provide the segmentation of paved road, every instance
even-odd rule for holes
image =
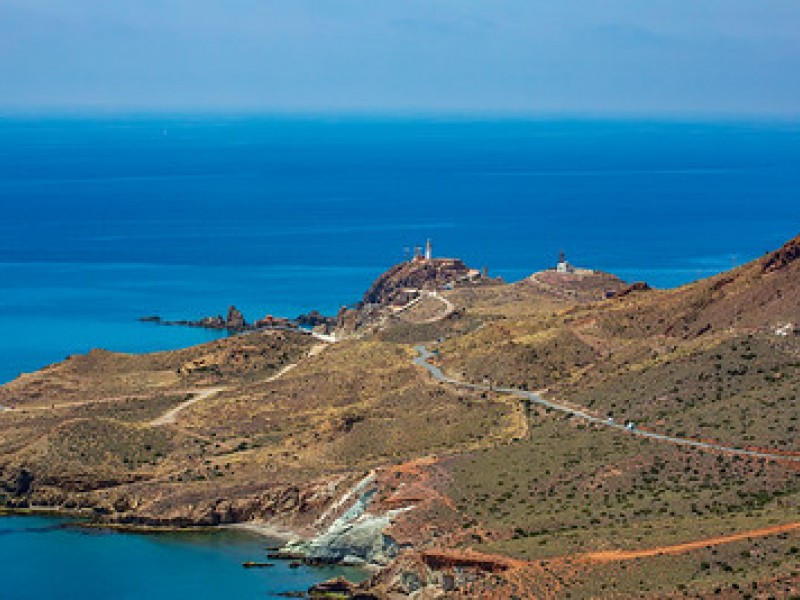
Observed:
[[[416,346],[415,350],[420,354],[412,361],[417,365],[426,369],[435,380],[473,390],[480,391],[491,391],[503,393],[526,399],[531,402],[559,412],[564,413],[591,423],[617,430],[632,435],[678,445],[751,457],[794,462],[800,462],[800,456],[787,455],[732,447],[650,432],[589,414],[585,412],[549,401],[533,392],[511,388],[497,388],[486,385],[470,383],[455,379],[444,374],[442,370],[427,361],[434,355],[424,346]]]

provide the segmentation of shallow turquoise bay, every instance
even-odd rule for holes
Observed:
[[[260,569],[244,569],[241,562],[265,560],[266,548],[271,545],[268,539],[244,532],[230,531],[165,534],[137,534],[64,527],[69,521],[61,518],[33,516],[0,518],[0,597],[6,600],[103,600],[110,599],[191,600],[234,598],[238,599],[275,598],[280,592],[305,590],[317,581],[342,574],[353,580],[363,579],[366,575],[358,569],[302,567],[292,570],[285,561],[274,561],[275,567]]]

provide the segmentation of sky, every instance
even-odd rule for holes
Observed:
[[[800,0],[73,0],[0,0],[0,111],[169,111],[521,113],[608,114],[800,115]]]

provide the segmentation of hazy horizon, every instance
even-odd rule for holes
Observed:
[[[124,4],[87,0],[0,0],[0,114],[219,114],[456,116],[521,117],[796,118],[800,113],[800,5],[792,0],[768,0],[757,5],[741,0],[657,0],[644,4],[630,0],[609,0],[600,7],[584,1],[555,5],[506,0],[491,3],[468,0],[377,0],[368,4],[347,0],[278,2],[267,0],[147,0]]]
[[[171,108],[77,107],[4,107],[0,105],[0,119],[30,119],[101,120],[108,119],[131,120],[187,119],[208,120],[278,119],[295,120],[412,121],[471,122],[513,121],[528,122],[547,121],[582,122],[662,122],[719,124],[734,123],[784,123],[792,125],[800,123],[800,110],[788,113],[673,111],[629,112],[523,112],[480,110],[471,111],[453,110],[430,111],[420,110],[318,109],[296,110],[250,109],[199,107]]]

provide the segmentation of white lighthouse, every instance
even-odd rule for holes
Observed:
[[[432,257],[432,243],[430,238],[426,240],[425,251],[425,260],[431,261]]]
[[[559,259],[555,270],[559,273],[570,273],[574,271],[573,267],[566,261],[565,254],[562,250],[559,255]]]

